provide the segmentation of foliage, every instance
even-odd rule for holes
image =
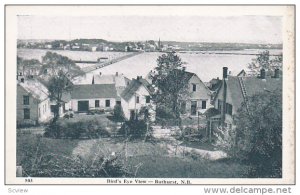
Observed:
[[[92,161],[87,161],[78,156],[73,156],[72,152],[77,143],[78,142],[64,140],[64,141],[43,138],[32,135],[27,135],[18,137],[17,144],[17,164],[22,166],[24,176],[29,177],[129,177],[133,175],[132,173],[128,171],[119,156],[106,155],[100,154],[93,154],[94,157]]]
[[[282,54],[277,56],[274,58],[273,59],[269,52],[270,51],[266,50],[260,53],[259,53],[255,59],[252,59],[252,61],[248,66],[249,69],[254,71],[259,72],[262,68],[268,71],[273,71],[276,69],[282,69]]]
[[[232,156],[236,155],[235,154],[235,130],[231,128],[228,128],[226,127],[222,129],[222,127],[218,127],[217,130],[218,131],[214,133],[215,138],[214,141],[214,145],[226,152],[227,152],[227,155]]]
[[[86,122],[80,121],[72,122],[66,121],[64,120],[49,124],[45,130],[45,134],[43,134],[47,137],[58,138],[65,138],[78,139],[82,137],[94,138],[105,137],[110,137],[110,133],[107,131],[107,127],[105,124],[95,120],[85,121]]]
[[[116,104],[114,107],[113,114],[115,120],[118,121],[124,121],[125,117],[124,118],[124,113],[121,105],[120,104]]]
[[[282,171],[282,93],[280,89],[272,92],[266,91],[255,95],[248,100],[249,111],[248,113],[244,105],[239,111],[236,120],[237,127],[236,136],[236,157],[241,160],[250,163],[253,167],[249,170],[248,177],[281,177]]]
[[[123,123],[122,127],[120,128],[118,133],[124,136],[128,136],[132,138],[133,139],[141,138],[145,136],[147,132],[147,125],[145,121],[143,120],[131,120]]]
[[[59,116],[59,108],[61,105],[63,93],[71,91],[72,87],[72,83],[71,82],[67,76],[63,71],[59,71],[58,74],[51,77],[48,83],[48,88],[50,95],[50,99],[56,101],[56,105],[54,111],[54,119],[56,120]]]
[[[153,83],[157,89],[156,93],[154,97],[154,100],[158,107],[169,113],[168,116],[174,116],[174,118],[179,120],[179,126],[180,124],[180,102],[185,101],[189,94],[187,85],[188,83],[186,78],[185,69],[181,60],[179,56],[177,56],[175,52],[170,52],[158,57],[157,62],[157,66],[155,69],[155,73],[153,76]]]
[[[71,76],[84,73],[80,70],[80,67],[76,65],[74,61],[65,56],[63,56],[54,52],[47,52],[42,58],[42,63],[44,64],[42,68],[42,74],[43,72],[44,74],[47,69],[47,74],[54,75],[58,75],[59,71],[60,72],[68,73],[65,75],[70,76]]]

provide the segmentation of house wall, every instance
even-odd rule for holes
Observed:
[[[41,123],[48,122],[51,118],[50,102],[49,98],[46,99],[41,102],[35,98],[22,87],[18,85],[17,86],[17,124],[20,125],[35,125],[39,123]],[[30,119],[24,119],[24,108],[26,108],[30,109]],[[23,102],[23,96],[28,94],[29,98],[29,105],[24,105]],[[39,112],[39,108],[40,110],[40,115]]]
[[[43,101],[38,104],[38,122],[40,123],[44,123],[49,121],[52,117],[52,115],[50,107],[50,100],[48,97],[47,99]]]
[[[151,103],[146,103],[146,96],[148,96],[150,95],[148,91],[144,86],[140,86],[138,90],[136,92],[137,95],[135,96],[133,96],[127,101],[125,101],[122,97],[121,102],[122,108],[126,119],[130,120],[130,111],[132,110],[136,110],[138,113],[142,107],[147,106],[148,106],[154,109],[150,109],[149,112],[151,116],[151,120],[154,121],[155,119],[155,106],[152,101],[151,99],[150,102]],[[139,103],[136,103],[136,97],[139,96]]]
[[[71,102],[71,107],[73,111],[77,112],[78,110],[78,101],[89,101],[89,109],[102,109],[106,110],[109,109],[113,109],[116,104],[116,99],[114,98],[95,98],[93,99],[72,99]],[[106,100],[110,100],[110,107],[107,107],[105,106],[105,102]],[[95,100],[99,100],[100,101],[99,103],[99,107],[96,108],[95,105]]]
[[[233,102],[234,100],[232,98],[231,92],[228,87],[227,89],[226,98],[226,103],[228,103],[232,105],[233,106],[232,109],[232,115],[238,114],[237,113],[238,108],[234,106],[234,102]],[[223,82],[220,88],[216,98],[214,102],[214,108],[217,109],[218,109],[218,100],[224,101],[223,100],[224,86]]]
[[[189,81],[189,89],[190,97],[188,101],[186,101],[186,112],[187,114],[191,114],[191,103],[192,101],[196,101],[197,103],[197,112],[201,112],[201,113],[205,112],[208,108],[212,106],[211,103],[211,96],[210,91],[200,79],[198,76],[194,75]],[[206,101],[206,109],[202,109],[202,101]],[[196,84],[196,91],[193,91],[193,84]]]

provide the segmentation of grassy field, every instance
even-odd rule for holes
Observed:
[[[49,154],[54,154],[58,156],[64,156],[71,159],[72,158],[78,157],[83,160],[82,162],[90,163],[98,156],[103,157],[116,156],[122,163],[124,167],[132,173],[136,177],[152,178],[155,177],[171,177],[204,178],[238,178],[243,177],[243,173],[247,166],[238,163],[227,161],[211,161],[199,158],[187,153],[186,157],[169,155],[165,148],[162,146],[165,144],[158,142],[152,143],[140,141],[142,140],[127,142],[120,138],[114,138],[79,140],[55,139],[44,138],[37,135],[27,134],[20,134],[17,138],[17,165],[21,165],[25,171],[25,172],[33,168],[35,164],[39,162],[38,160],[41,156]]]

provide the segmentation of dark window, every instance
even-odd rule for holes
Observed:
[[[221,113],[222,107],[222,101],[220,100],[218,100],[218,109]]]
[[[192,84],[193,91],[195,92],[196,90],[196,84]]]
[[[99,100],[95,100],[95,107],[99,107]]]
[[[136,99],[136,103],[139,103],[139,96],[137,96]]]
[[[191,115],[196,115],[197,111],[197,101],[191,101]]]
[[[24,119],[30,119],[30,109],[26,108],[24,110]]]
[[[202,103],[202,109],[206,109],[206,100],[203,100]]]
[[[24,94],[23,99],[23,104],[25,105],[29,105],[29,96],[26,95],[26,97]]]
[[[150,96],[146,96],[146,103],[150,103]]]
[[[130,120],[134,120],[135,118],[135,111],[134,110],[130,110]]]
[[[110,100],[106,100],[105,103],[106,107],[110,107]]]
[[[232,105],[228,103],[226,103],[226,113],[230,115],[232,115]]]
[[[121,101],[116,101],[117,106],[118,105],[121,105]]]

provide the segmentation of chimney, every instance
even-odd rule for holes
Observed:
[[[228,73],[228,67],[223,67],[223,79],[227,79]]]
[[[136,79],[137,80],[139,81],[140,77],[138,75]]]
[[[115,75],[118,76],[118,72],[117,71]]]
[[[24,78],[21,78],[20,80],[23,84],[24,82]]]
[[[262,68],[260,72],[260,78],[262,79],[266,79],[266,74],[265,69]]]
[[[102,75],[102,72],[99,72],[100,75]]]
[[[279,78],[279,69],[277,68],[275,69],[274,78]]]

